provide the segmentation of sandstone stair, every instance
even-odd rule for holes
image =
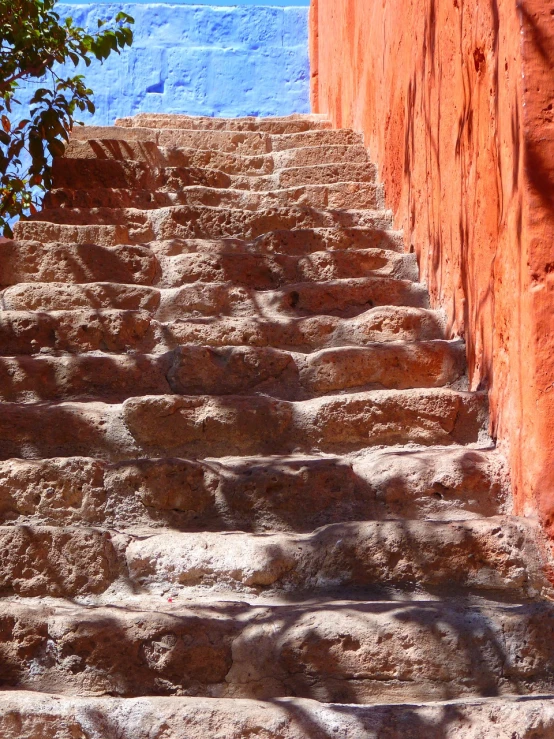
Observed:
[[[467,390],[464,342],[448,338],[443,314],[432,309],[413,254],[406,254],[360,136],[314,116],[232,120],[143,113],[108,127],[76,128],[64,158],[54,162],[54,184],[41,212],[16,226],[16,240],[0,244],[0,585],[0,736],[4,739],[179,739],[190,737],[288,739],[437,737],[546,737],[554,735],[554,614],[546,548],[536,522],[511,515],[511,496],[502,457],[488,436],[486,394]]]

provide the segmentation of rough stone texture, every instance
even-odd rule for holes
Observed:
[[[181,589],[208,588],[230,592],[304,591],[312,596],[316,593],[343,587],[348,589],[394,587],[410,590],[423,587],[436,592],[490,589],[533,595],[548,594],[549,590],[536,550],[534,534],[519,519],[493,518],[487,520],[465,521],[453,523],[396,521],[338,524],[320,529],[312,534],[292,537],[280,534],[255,537],[237,533],[164,534],[131,542],[125,551],[130,581],[152,592],[163,593],[170,588]]]
[[[98,529],[21,526],[0,527],[0,542],[6,553],[0,567],[0,593],[30,596],[69,596],[102,594],[117,581],[137,592],[162,595],[169,590],[190,597],[208,594],[242,594],[250,596],[286,593],[323,595],[339,591],[387,593],[387,589],[441,593],[501,591],[504,597],[549,595],[549,589],[536,548],[536,537],[533,527],[515,518],[494,517],[483,520],[448,522],[395,521],[335,524],[304,535],[231,533],[174,533],[123,537],[116,532]]]
[[[462,447],[410,450],[367,450],[354,456],[336,457],[309,456],[232,458],[195,461],[177,458],[137,460],[112,464],[89,458],[53,458],[42,460],[11,460],[0,463],[0,522],[7,523],[110,525],[121,529],[143,525],[166,526],[185,531],[225,530],[310,532],[321,526],[335,522],[405,518],[442,520],[463,519],[490,516],[507,509],[505,473],[501,459],[494,450],[470,450]]]
[[[537,510],[547,530],[554,534],[554,378],[552,266],[554,262],[554,133],[552,101],[554,96],[554,37],[552,0],[503,0],[436,3],[432,0],[395,0],[383,3],[360,0],[312,0],[312,85],[315,110],[328,113],[336,126],[352,126],[365,133],[365,141],[378,161],[389,205],[396,211],[396,224],[405,230],[406,244],[415,248],[434,305],[446,308],[451,335],[463,335],[467,343],[471,386],[490,388],[491,428],[508,449],[518,512],[535,516]]]
[[[0,653],[3,687],[87,696],[110,694],[123,697],[159,695],[269,699],[291,696],[345,704],[446,700],[456,697],[477,698],[484,694],[551,693],[554,683],[552,664],[554,613],[550,604],[504,605],[485,602],[474,605],[465,601],[376,601],[365,603],[326,600],[316,605],[253,605],[243,602],[198,603],[194,606],[156,599],[148,610],[141,608],[102,607],[88,608],[58,601],[40,602],[6,602],[0,614]]]
[[[211,739],[240,739],[252,735],[270,739],[330,739],[338,736],[353,739],[471,739],[485,739],[494,733],[495,739],[513,739],[517,737],[548,737],[554,730],[554,711],[552,695],[530,699],[513,697],[420,704],[361,706],[344,706],[320,703],[304,699],[277,699],[269,703],[249,700],[166,698],[112,699],[100,698],[87,699],[14,691],[0,697],[0,728],[4,739],[71,739],[84,734],[89,739],[183,739],[183,725],[187,730],[187,739],[202,739],[209,729]]]
[[[514,517],[505,463],[488,436],[486,394],[467,391],[464,344],[447,340],[443,312],[429,309],[428,290],[420,283],[415,255],[405,253],[389,212],[380,209],[381,188],[358,135],[315,117],[230,121],[146,114],[109,128],[81,128],[71,140],[68,159],[55,162],[56,185],[42,213],[17,225],[18,239],[0,245],[0,702],[0,736],[56,739],[215,737],[410,736],[485,735],[486,727],[530,731],[552,719],[537,695],[554,691],[554,612],[541,531],[537,522]],[[529,704],[508,697],[515,693],[529,697]]]

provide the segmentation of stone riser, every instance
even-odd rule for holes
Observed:
[[[278,288],[284,285],[310,281],[316,282],[379,275],[411,280],[418,280],[417,263],[413,255],[396,253],[377,249],[317,252],[301,257],[278,254],[261,255],[236,249],[210,249],[207,241],[204,251],[165,256],[163,245],[159,250],[155,241],[151,247],[145,246],[104,247],[93,245],[42,244],[35,242],[6,242],[0,246],[0,286],[9,286],[27,282],[38,282],[92,283],[105,281],[172,288],[196,282],[231,282],[236,285],[262,290]]]
[[[400,307],[373,308],[353,319],[319,316],[297,319],[225,318],[180,320],[164,323],[156,322],[146,310],[131,311],[107,309],[71,310],[48,312],[14,311],[5,310],[0,313],[0,352],[6,356],[33,355],[46,350],[76,353],[96,351],[120,353],[128,351],[147,353],[168,351],[182,345],[196,344],[215,347],[247,345],[261,347],[272,347],[302,352],[311,352],[326,348],[357,345],[364,346],[375,342],[412,341],[432,341],[442,339],[444,334],[444,316],[440,313],[423,309]]]
[[[223,456],[236,455],[310,453],[314,450],[332,453],[345,453],[383,444],[421,444],[425,446],[474,443],[484,436],[483,427],[486,416],[486,398],[481,394],[464,393],[440,389],[425,390],[360,392],[356,394],[331,396],[295,403],[262,396],[148,396],[127,399],[122,405],[110,405],[99,402],[19,405],[6,403],[0,405],[0,459],[19,457],[30,459],[43,457],[92,455],[116,461],[141,456]]]
[[[7,636],[0,645],[3,686],[86,696],[107,693],[113,696],[174,695],[270,699],[290,695],[328,702],[356,703],[443,700],[456,696],[479,697],[483,694],[553,692],[554,611],[549,603],[514,607],[451,605],[446,602],[329,602],[314,606],[253,607],[243,603],[221,603],[184,609],[159,598],[155,611],[114,608],[81,608],[67,604],[55,609],[43,604],[35,607],[6,602],[0,620],[0,631]]]
[[[0,358],[0,400],[10,402],[34,402],[60,400],[100,399],[116,403],[132,396],[174,393],[188,395],[222,395],[262,393],[287,400],[302,400],[344,390],[367,389],[400,389],[440,387],[456,382],[465,373],[465,346],[461,343],[433,342],[417,344],[377,344],[366,347],[348,347],[327,350],[307,356],[273,349],[249,347],[225,347],[218,349],[199,346],[187,346],[168,354],[123,356],[105,354],[93,356],[30,357]]]
[[[13,460],[0,463],[0,523],[24,524],[106,526],[124,529],[133,526],[164,526],[183,531],[293,531],[309,533],[319,527],[333,523],[394,518],[433,519],[485,517],[504,512],[508,505],[506,475],[502,461],[495,451],[453,447],[433,449],[415,449],[410,451],[370,450],[354,457],[259,457],[201,461],[178,459],[135,460],[112,465],[90,458],[51,459],[32,461]]]

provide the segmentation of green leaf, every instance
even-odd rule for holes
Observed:
[[[0,231],[10,236],[9,219],[23,217],[37,204],[31,188],[49,188],[52,184],[50,162],[52,157],[63,155],[70,130],[81,121],[75,121],[74,114],[79,110],[95,111],[92,94],[81,75],[65,79],[55,75],[55,67],[58,63],[71,62],[76,68],[82,60],[87,68],[97,59],[101,62],[133,42],[132,17],[123,12],[117,12],[110,18],[98,21],[98,32],[93,35],[74,23],[71,17],[61,19],[55,8],[58,0],[0,0],[0,145],[4,148],[0,152]],[[28,82],[41,79],[40,88],[33,90],[31,101],[31,118],[19,119],[14,115],[20,102],[15,96],[17,89]],[[20,155],[25,149],[31,154],[31,162],[22,168]]]

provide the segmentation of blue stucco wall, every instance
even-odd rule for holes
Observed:
[[[81,26],[97,29],[97,19],[112,17],[121,9],[135,18],[133,46],[119,56],[113,55],[102,65],[95,63],[85,70],[87,83],[94,91],[97,110],[93,121],[98,124],[110,124],[118,117],[144,112],[184,113],[194,115],[236,116],[249,115],[284,115],[309,111],[308,8],[255,6],[222,7],[206,5],[119,3],[72,4],[64,3],[56,8],[61,15],[69,15]],[[91,118],[83,114],[80,119],[88,122]]]

